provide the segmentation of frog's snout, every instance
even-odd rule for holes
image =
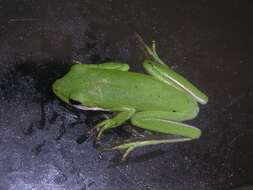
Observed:
[[[55,95],[59,98],[65,102],[68,102],[68,98],[67,100],[64,90],[63,92],[64,87],[63,89],[61,84],[62,84],[61,80],[60,82],[59,79],[55,81],[52,85],[52,90]]]
[[[52,85],[52,89],[55,95],[56,93],[56,96],[59,92],[59,83],[57,79]]]

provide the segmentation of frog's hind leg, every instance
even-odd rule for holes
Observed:
[[[122,156],[121,161],[125,161],[130,153],[135,149],[139,147],[141,147],[149,145],[153,145],[169,143],[174,143],[188,141],[193,139],[181,137],[173,138],[164,138],[166,137],[161,138],[161,136],[157,135],[156,136],[140,139],[131,140],[122,142],[114,145],[115,146],[109,147],[103,147],[97,148],[101,151],[105,151],[120,150],[125,150],[124,154]]]
[[[143,66],[146,72],[153,76],[159,80],[168,84],[188,94],[193,97],[196,101],[202,104],[206,104],[208,100],[208,97],[190,82],[181,75],[177,73],[173,70],[160,59],[158,54],[156,52],[156,46],[154,40],[151,49],[138,34],[137,36],[143,48],[148,55],[149,59],[144,61]]]
[[[101,148],[101,150],[126,150],[122,158],[122,162],[126,159],[130,152],[139,147],[150,145],[160,144],[167,143],[171,143],[187,141],[199,138],[201,132],[198,128],[179,122],[183,118],[177,118],[178,121],[173,121],[169,119],[174,118],[172,113],[168,112],[166,116],[166,112],[163,114],[156,112],[151,113],[150,111],[148,112],[141,112],[137,113],[133,116],[131,120],[132,124],[138,127],[163,134],[168,134],[175,135],[178,137],[173,139],[169,138],[153,138],[133,140],[121,143],[109,148]]]
[[[145,60],[143,64],[145,71],[159,80],[169,85],[174,87],[179,90],[188,94],[193,97],[196,101],[202,104],[206,104],[208,100],[208,97],[190,82],[181,75],[177,73],[166,65],[162,65],[156,62],[154,62],[150,60]]]
[[[188,124],[187,124],[180,122],[185,120],[183,119],[191,116],[191,114],[186,114],[188,113],[183,114],[185,115],[179,116],[177,112],[168,112],[146,111],[142,111],[144,112],[139,112],[134,115],[131,119],[131,123],[135,126],[148,130],[161,133],[164,134],[170,134],[184,137],[188,138],[193,139],[199,138],[201,134],[201,131],[197,128]]]

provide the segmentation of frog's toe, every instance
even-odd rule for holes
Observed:
[[[97,148],[98,151],[103,152],[113,151],[114,150],[123,151],[122,157],[121,158],[121,162],[127,161],[126,160],[127,158],[130,153],[131,152],[137,147],[135,146],[129,145],[129,146],[125,144],[127,146],[119,146],[105,147],[101,147],[101,146]]]
[[[97,129],[96,128],[92,128],[88,130],[87,132],[88,136],[91,136],[89,137],[95,136],[96,132],[97,134]]]
[[[103,135],[104,131],[108,129],[113,128],[118,125],[116,123],[113,119],[106,119],[108,120],[103,121],[96,126],[96,130],[98,131],[98,136],[97,134],[96,140],[100,140],[102,135]]]

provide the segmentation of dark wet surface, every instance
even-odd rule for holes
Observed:
[[[0,3],[0,96],[1,100],[0,113],[0,189],[25,189],[69,189],[80,190],[125,189],[138,190],[142,189],[181,190],[224,190],[253,184],[253,154],[252,150],[253,140],[253,113],[252,46],[252,3],[245,1],[231,1],[217,2],[205,0],[195,2],[185,1],[67,1],[2,1]],[[50,89],[52,82],[68,70],[73,59],[88,63],[96,63],[108,60],[121,60],[129,63],[132,70],[141,71],[142,53],[136,45],[134,36],[136,31],[147,41],[156,40],[161,57],[180,73],[186,77],[208,94],[210,100],[208,104],[201,107],[200,114],[192,123],[203,130],[202,138],[191,142],[150,147],[137,150],[132,154],[128,162],[121,164],[114,164],[113,160],[120,155],[116,153],[100,153],[95,150],[92,138],[87,138],[86,131],[105,116],[101,113],[80,112],[64,105],[56,99]],[[115,130],[108,133],[105,138],[109,141],[113,138],[130,135],[122,130]]]

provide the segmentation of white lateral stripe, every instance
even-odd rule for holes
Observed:
[[[159,72],[163,75],[167,77],[172,81],[178,85],[186,91],[199,102],[201,103],[205,103],[205,101],[196,95],[190,90],[187,88],[185,86],[175,79],[168,75],[165,75],[162,73],[157,69],[158,71]]]
[[[101,108],[96,107],[92,107],[94,108],[79,105],[73,105],[72,103],[72,106],[82,110],[84,110],[89,111],[87,110],[96,111],[109,111],[109,110]]]
[[[185,126],[186,127],[199,130],[198,128],[187,124],[181,122],[177,122],[175,121],[162,119],[154,118],[148,118],[143,120],[154,120],[161,121],[165,122],[172,123]]]
[[[187,88],[182,84],[176,80],[169,76],[169,79],[176,83],[177,84],[182,88],[185,90],[197,100],[198,102],[205,103],[205,101],[203,100],[195,94],[190,90]]]

